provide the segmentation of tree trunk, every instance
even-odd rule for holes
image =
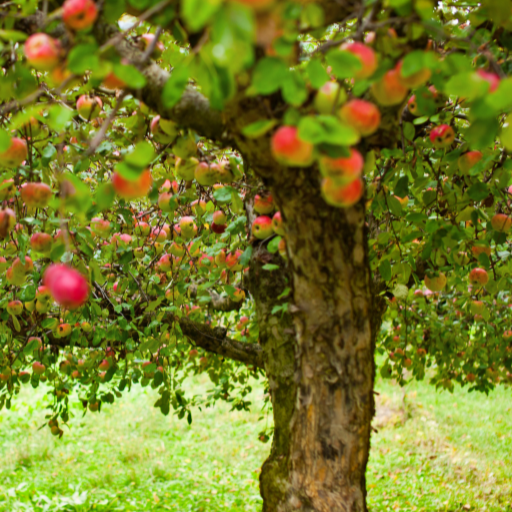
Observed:
[[[270,188],[285,220],[291,282],[293,293],[291,310],[295,327],[295,385],[282,395],[276,393],[273,398],[275,419],[280,422],[291,420],[281,433],[289,435],[289,439],[275,439],[274,447],[282,461],[273,472],[263,467],[261,486],[265,512],[309,511],[324,512],[344,511],[357,512],[367,511],[365,474],[370,446],[371,421],[374,414],[374,358],[375,336],[380,320],[380,312],[372,299],[363,202],[349,209],[331,208],[320,196],[317,173],[311,169],[302,170],[292,169],[276,173]],[[274,354],[271,359],[274,368],[270,368],[269,378],[275,380],[281,354]],[[288,407],[292,391],[295,395],[292,411]],[[285,386],[290,380],[284,379],[281,384]]]
[[[259,328],[259,340],[263,350],[264,365],[268,381],[273,410],[274,431],[270,455],[264,463],[260,475],[260,490],[264,503],[263,510],[269,512],[277,510],[280,503],[286,500],[288,488],[288,474],[291,435],[291,421],[296,399],[297,387],[294,380],[295,366],[295,331],[291,315],[288,311],[273,313],[274,309],[291,300],[290,296],[279,298],[291,284],[285,263],[279,255],[271,255],[263,245],[255,247],[251,261],[248,285],[255,302]],[[270,272],[261,268],[268,263],[280,265],[281,269]]]

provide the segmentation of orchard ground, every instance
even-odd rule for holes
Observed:
[[[48,429],[36,430],[43,423],[45,398],[42,393],[24,393],[10,411],[0,412],[0,512],[36,511],[96,512],[117,511],[213,511],[253,512],[261,509],[258,487],[259,469],[271,445],[258,442],[258,434],[271,420],[261,413],[262,391],[257,383],[253,392],[253,409],[252,413],[231,412],[225,404],[195,413],[191,426],[173,416],[164,417],[153,407],[155,392],[137,389],[111,406],[106,406],[100,415],[88,413],[83,419],[78,403],[72,410],[76,415],[62,440],[53,438]],[[438,393],[424,382],[406,387],[405,402],[403,391],[391,383],[378,381],[378,413],[374,423],[379,433],[373,435],[371,457],[368,471],[369,507],[372,512],[381,511],[512,511],[512,402],[509,389],[499,389],[488,396],[456,390],[454,394]],[[191,393],[208,390],[207,380],[195,380],[191,385]]]

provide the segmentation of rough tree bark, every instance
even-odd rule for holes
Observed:
[[[259,340],[263,350],[263,358],[273,407],[274,429],[271,452],[262,467],[260,475],[260,490],[263,500],[263,511],[274,511],[286,497],[291,435],[291,421],[295,405],[297,387],[294,379],[295,367],[295,330],[291,314],[287,311],[272,312],[276,308],[291,300],[285,292],[291,285],[289,273],[281,256],[270,254],[262,243],[256,247],[251,259],[248,286],[255,302],[259,328]],[[272,272],[262,269],[266,263],[278,264],[280,268]]]
[[[382,302],[373,296],[368,254],[364,201],[349,209],[333,208],[326,204],[320,193],[320,176],[317,168],[298,169],[284,168],[276,165],[269,153],[268,140],[248,140],[238,136],[236,142],[252,168],[267,184],[283,216],[289,257],[288,271],[292,290],[290,311],[295,329],[293,344],[295,364],[294,379],[289,394],[273,401],[275,419],[285,410],[287,424],[282,430],[288,437],[281,444],[281,463],[276,473],[262,471],[261,492],[264,499],[263,512],[326,512],[339,511],[362,512],[367,510],[365,473],[369,454],[371,423],[374,413],[374,361],[375,339],[382,315]],[[231,119],[234,133],[238,132],[236,124],[249,124],[259,107],[250,100]],[[269,298],[253,293],[258,313]],[[260,315],[259,322],[264,327],[270,320],[268,316]],[[292,412],[287,407],[294,393]],[[273,367],[278,376],[281,369]]]

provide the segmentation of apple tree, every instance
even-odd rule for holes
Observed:
[[[439,388],[450,390],[457,384],[483,393],[512,380],[511,259],[508,237],[511,226],[512,164],[506,151],[512,148],[512,61],[512,6],[509,1],[355,0],[107,0],[24,0],[0,3],[0,118],[0,287],[0,406],[9,408],[22,386],[46,386],[51,402],[47,425],[57,437],[73,422],[67,406],[74,395],[84,404],[84,413],[98,413],[136,384],[159,390],[155,407],[191,421],[191,407],[226,400],[236,409],[246,409],[252,378],[265,378],[274,420],[270,453],[261,470],[260,485],[264,511],[364,511],[377,353],[381,375],[401,382],[428,377]],[[209,375],[213,389],[205,396],[189,397],[184,379],[201,371]]]

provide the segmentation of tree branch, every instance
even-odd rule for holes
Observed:
[[[187,318],[183,318],[179,320],[179,324],[184,335],[194,342],[198,346],[207,351],[250,365],[264,369],[262,348],[258,344],[252,343],[245,343],[234,340],[227,337],[227,330],[222,327],[212,327],[208,325],[195,322]]]

